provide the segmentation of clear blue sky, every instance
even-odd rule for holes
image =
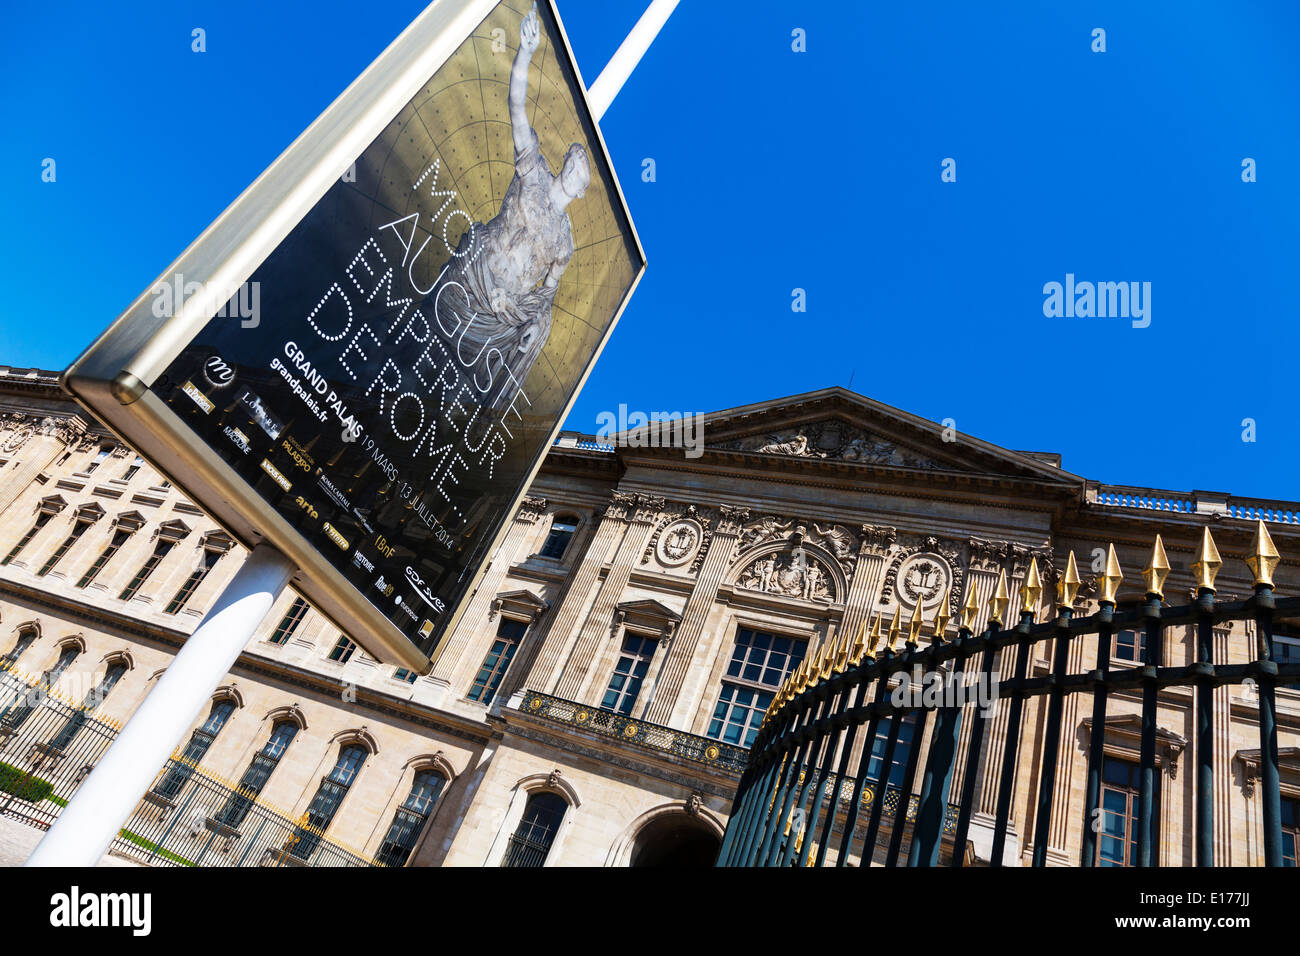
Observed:
[[[1109,482],[1299,498],[1300,432],[1293,391],[1300,334],[1294,290],[1300,204],[1300,4],[1264,2],[749,3],[684,0],[602,125],[650,262],[647,274],[567,424],[591,432],[602,409],[709,411],[841,383],[915,413],[1009,447],[1060,451],[1067,469]],[[420,2],[134,2],[12,5],[0,41],[0,195],[5,217],[0,243],[0,364],[63,368],[420,12]],[[1152,282],[1152,325],[1138,330],[1122,319],[1044,317],[1042,286],[1070,272],[1082,280]],[[648,0],[561,0],[559,8],[587,81],[592,82]],[[190,52],[190,29],[207,30],[208,53]],[[1241,182],[1242,158],[1258,161],[1258,183]],[[957,183],[939,181],[944,157],[957,159]],[[791,313],[791,289],[807,290],[807,313]],[[57,183],[40,182],[43,158],[57,160]],[[1106,29],[1106,53],[1091,52],[1093,27]],[[791,51],[792,29],[806,30],[807,53]],[[657,182],[641,181],[643,158],[656,160]],[[1242,420],[1256,420],[1257,442],[1242,442]]]

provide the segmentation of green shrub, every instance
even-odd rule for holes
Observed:
[[[28,778],[25,771],[6,763],[0,762],[0,792],[9,793],[22,800],[34,803],[50,798],[54,788],[52,783],[42,778],[33,776]]]

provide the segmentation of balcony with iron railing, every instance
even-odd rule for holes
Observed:
[[[748,752],[745,748],[568,700],[531,690],[525,692],[517,708],[522,713],[573,728],[641,750],[681,759],[732,774],[739,774],[744,770]]]

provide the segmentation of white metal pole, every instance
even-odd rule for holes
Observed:
[[[595,119],[599,121],[663,26],[680,0],[653,0],[588,91],[588,100]]]
[[[287,558],[264,543],[255,548],[178,653],[28,859],[26,866],[95,866],[156,775],[240,654],[295,570]]]

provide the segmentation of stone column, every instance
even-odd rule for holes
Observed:
[[[1062,716],[1059,732],[1057,763],[1058,767],[1054,788],[1049,843],[1049,854],[1059,854],[1055,861],[1062,865],[1077,863],[1077,850],[1072,861],[1066,851],[1071,828],[1077,824],[1071,803],[1076,764],[1081,762],[1077,742],[1078,727],[1081,717],[1079,711],[1081,702],[1091,715],[1092,695],[1083,698],[1077,693],[1065,693],[1063,697]],[[1071,640],[1067,665],[1069,674],[1083,673],[1095,665],[1095,644],[1086,641],[1082,635],[1076,635]],[[1077,611],[1076,616],[1086,616],[1094,611],[1090,606]],[[1037,800],[1037,788],[1032,792]]]
[[[995,714],[986,727],[984,773],[977,811],[993,817],[996,813],[1003,755],[1005,750],[1010,703],[1006,697],[1000,697]],[[1019,621],[1020,605],[1020,589],[1028,567],[1029,553],[1013,545],[1008,580],[1010,599],[1003,623],[1004,629],[1014,626]],[[1010,681],[1014,676],[1017,652],[1015,644],[1001,649],[999,665],[994,672],[1002,682]],[[1027,707],[1021,722],[1021,743],[1031,716]],[[1019,764],[1025,753],[1024,748],[1018,744],[1017,751]],[[1015,829],[1014,813],[1007,823]],[[1014,790],[1016,778],[1013,774],[1012,785]],[[1007,859],[1012,859],[1009,847]]]
[[[0,515],[30,486],[34,479],[53,463],[70,445],[84,434],[86,425],[79,417],[56,419],[52,417],[38,420],[14,416],[3,424],[11,432],[0,446],[0,453],[7,457],[19,459],[14,469],[6,469],[0,481]]]
[[[1214,711],[1213,726],[1214,747],[1213,764],[1214,793],[1213,862],[1215,866],[1249,865],[1255,862],[1247,852],[1234,851],[1233,826],[1234,775],[1232,769],[1233,748],[1231,707],[1233,693],[1239,689],[1237,685],[1224,684],[1213,690]],[[1233,627],[1241,626],[1229,622],[1214,628],[1212,643],[1212,660],[1218,664],[1235,663],[1231,655],[1231,634]],[[1194,780],[1196,771],[1194,744],[1191,750],[1194,759],[1188,761],[1188,770]],[[1254,639],[1253,622],[1244,622],[1251,639],[1251,647]]]
[[[576,699],[588,670],[596,656],[602,642],[608,639],[612,631],[615,608],[623,596],[633,571],[645,546],[655,522],[665,503],[665,498],[637,494],[634,516],[629,524],[572,651],[564,665],[554,693],[561,698]]]
[[[987,605],[996,587],[997,575],[1008,546],[1006,542],[971,539],[968,544],[969,558],[964,579],[964,589],[959,599],[959,606],[965,604],[967,590],[973,588],[979,608],[972,631],[979,635],[987,625],[988,612]],[[968,707],[962,722],[951,790],[954,795],[960,794],[968,768],[966,764],[970,736],[976,709]],[[977,654],[966,663],[966,670],[973,682],[983,665],[982,654]],[[977,760],[976,765],[968,769],[982,782],[984,762]],[[986,729],[981,750],[982,754],[988,753],[990,724]],[[979,791],[977,787],[975,810],[979,810]],[[996,665],[993,674],[995,680],[999,671]]]
[[[667,725],[686,675],[692,664],[696,648],[706,620],[717,598],[718,589],[730,563],[742,525],[749,515],[748,509],[721,506],[708,551],[701,565],[694,587],[687,603],[670,652],[664,663],[652,705],[646,715],[646,721]]]
[[[863,622],[868,620],[878,596],[890,547],[898,534],[894,527],[880,527],[864,524],[861,528],[862,536],[857,563],[845,603],[844,617],[840,627],[840,633],[847,633],[851,642],[857,635]]]
[[[599,524],[570,578],[563,597],[535,653],[535,659],[530,668],[519,667],[517,672],[528,675],[519,687],[550,693],[554,685],[563,651],[579,622],[590,594],[597,581],[607,555],[626,530],[628,510],[635,505],[636,495],[614,491]]]
[[[491,604],[516,558],[520,547],[547,506],[546,498],[524,497],[517,515],[489,565],[456,628],[450,636],[431,673],[432,680],[442,684],[449,684],[463,654],[487,615]]]

